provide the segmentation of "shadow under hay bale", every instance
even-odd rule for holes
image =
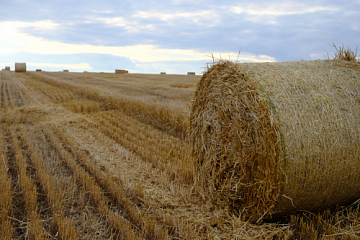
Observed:
[[[15,63],[15,72],[26,72],[26,63]]]
[[[282,216],[301,210],[314,211],[351,203],[360,197],[360,70],[353,68],[345,70],[334,61],[317,61],[299,62],[296,69],[289,68],[285,63],[239,64],[222,60],[209,68],[198,83],[191,109],[189,124],[190,139],[196,173],[196,185],[204,199],[210,200],[221,208],[226,208],[250,221],[254,222],[273,216]],[[285,67],[275,68],[280,64]]]

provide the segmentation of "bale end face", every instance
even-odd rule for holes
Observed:
[[[221,61],[208,69],[198,84],[194,99],[192,103],[189,122],[190,142],[194,159],[194,167],[196,171],[196,184],[204,199],[209,199],[216,205],[228,209],[234,213],[246,215],[248,220],[257,220],[274,207],[281,190],[281,146],[279,125],[266,97],[258,89],[258,83],[250,79],[238,65],[229,61]]]

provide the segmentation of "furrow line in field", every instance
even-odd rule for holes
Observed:
[[[12,239],[13,229],[11,221],[13,207],[12,202],[13,195],[11,179],[8,175],[8,162],[6,150],[5,137],[2,129],[0,127],[0,233],[1,239]]]
[[[13,97],[11,93],[10,86],[9,82],[7,85],[6,83],[6,93],[8,100],[9,106],[15,107],[13,106],[15,106],[15,102]]]
[[[163,139],[159,136],[154,142],[151,138],[151,135],[146,136],[135,126],[130,123],[130,125],[126,127],[119,124],[119,126],[115,126],[103,116],[99,114],[99,123],[98,128],[110,137],[126,148],[133,152],[144,160],[152,163],[154,167],[167,171],[171,179],[180,178],[182,179],[183,183],[192,184],[193,180],[192,176],[193,176],[191,164],[189,160],[189,155],[185,152],[180,153],[170,147],[161,148],[159,145]]]
[[[153,103],[145,104],[147,103],[126,98],[119,98],[103,95],[93,89],[85,88],[53,80],[53,79],[41,76],[37,74],[32,73],[28,75],[33,77],[35,81],[50,85],[61,89],[65,91],[69,91],[79,99],[85,99],[97,101],[101,104],[101,109],[106,111],[109,110],[120,110],[125,114],[132,117],[145,124],[147,124],[178,138],[184,140],[186,135],[186,127],[184,115],[171,111],[171,110],[157,105]]]
[[[107,119],[111,124],[117,127],[124,128],[128,129],[133,134],[141,134],[138,136],[149,143],[153,144],[164,151],[169,152],[171,151],[171,157],[184,160],[189,154],[189,145],[185,143],[185,142],[163,132],[149,125],[144,124],[131,117],[125,115],[117,111],[102,112],[101,115]]]
[[[7,93],[6,89],[7,85],[7,83],[8,82],[4,81],[2,83],[2,100],[3,98],[2,105],[3,107],[7,107],[9,106],[9,102]]]
[[[24,105],[23,101],[21,97],[20,92],[21,92],[15,84],[14,82],[15,80],[13,79],[11,84],[10,87],[10,92],[12,96],[12,97],[14,100],[14,106],[20,107]]]
[[[138,128],[142,130],[147,137],[159,138],[163,139],[165,145],[169,144],[169,142],[170,142],[172,146],[171,148],[175,148],[179,150],[179,151],[183,151],[184,149],[188,148],[189,145],[185,142],[166,133],[153,127],[153,126],[142,123],[132,117],[128,116],[124,114],[119,111],[107,111],[109,112],[104,112],[104,116],[106,116],[111,117],[111,121],[115,124],[120,125],[127,124],[128,126],[131,125],[136,125],[136,128]],[[120,118],[122,121],[118,121]]]
[[[108,168],[111,166],[105,166],[96,160],[97,153],[85,150],[87,157],[103,171],[105,175],[109,174],[114,181],[118,183],[126,192],[131,200],[137,205],[142,212],[154,219],[165,229],[173,239],[193,239],[197,235],[192,229],[181,217],[175,216],[166,209],[175,207],[181,209],[185,209],[189,207],[188,201],[191,194],[191,186],[185,186],[176,179],[171,180],[167,172],[158,168],[154,169],[149,162],[147,163],[142,159],[134,154],[127,155],[128,151],[119,146],[118,142],[107,135],[93,123],[88,122],[82,127],[82,131],[89,133],[94,137],[96,142],[108,145],[109,147],[108,151],[116,151],[115,155],[126,155],[126,160],[116,163],[124,166],[121,167],[118,165],[118,170],[114,169],[113,171]],[[77,137],[73,136],[70,132],[67,135],[78,148],[87,147],[78,141]],[[135,170],[134,174],[129,174],[128,170],[131,172]],[[111,165],[113,161],[111,159],[108,163]],[[124,149],[117,152],[118,149]]]
[[[46,195],[46,198],[51,208],[52,212],[54,216],[54,221],[58,234],[61,239],[79,239],[79,234],[76,230],[74,223],[69,219],[63,216],[63,204],[64,200],[62,194],[56,188],[53,176],[49,174],[44,167],[44,162],[41,156],[38,155],[35,149],[34,145],[28,136],[28,134],[24,127],[25,126],[21,126],[21,132],[25,146],[26,146],[30,156],[33,165],[36,170],[36,175]]]
[[[21,105],[29,104],[33,99],[29,96],[29,92],[27,88],[23,83],[21,80],[22,79],[17,79],[17,81],[15,83],[16,87],[18,91],[19,98],[20,98],[23,104]]]
[[[101,187],[97,184],[95,179],[87,172],[83,168],[77,164],[75,157],[66,150],[59,140],[53,133],[50,129],[44,127],[45,134],[48,140],[53,146],[62,158],[66,166],[70,169],[72,173],[79,183],[81,183],[84,187],[91,195],[94,203],[99,209],[102,214],[106,219],[109,226],[122,237],[126,239],[144,239],[141,232],[137,231],[132,224],[121,216],[116,214],[108,207],[109,203],[105,197]]]
[[[54,102],[61,102],[65,100],[70,100],[74,98],[74,96],[69,92],[53,86],[39,81],[35,81],[31,82],[32,81],[28,81],[24,84],[31,86],[37,90],[38,90],[53,101]]]
[[[144,232],[144,236],[148,239],[167,239],[170,237],[161,228],[156,222],[147,216],[143,216],[134,206],[134,203],[127,197],[126,193],[122,187],[117,183],[113,179],[110,175],[104,174],[98,166],[91,160],[89,158],[86,153],[78,148],[75,143],[58,129],[55,129],[56,133],[59,137],[61,141],[67,144],[71,150],[74,155],[78,157],[78,158],[88,172],[95,177],[100,186],[106,190],[107,192],[116,203],[118,207],[122,209],[126,214],[132,223]]]
[[[4,97],[3,88],[4,82],[2,81],[0,81],[0,107],[4,107]]]
[[[18,137],[16,132],[10,130],[14,153],[16,169],[17,169],[19,186],[25,197],[25,205],[27,220],[28,221],[27,228],[27,235],[29,239],[45,239],[43,228],[37,212],[37,200],[38,196],[37,189],[31,178],[27,177],[27,165],[26,161],[23,156],[22,151],[19,145]]]

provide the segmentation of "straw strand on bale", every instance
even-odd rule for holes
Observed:
[[[204,199],[209,199],[216,205],[227,208],[251,221],[258,221],[273,215],[280,216],[300,210],[317,210],[350,203],[360,197],[360,103],[357,99],[356,89],[360,89],[360,75],[357,69],[353,69],[352,77],[342,76],[343,72],[338,62],[326,61],[298,62],[299,68],[293,69],[265,63],[261,64],[241,64],[221,60],[208,69],[198,84],[189,119],[190,141],[195,163],[196,183]],[[318,74],[308,74],[303,70]]]

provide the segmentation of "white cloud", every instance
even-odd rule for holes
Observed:
[[[150,24],[145,25],[137,22],[138,21],[128,21],[121,17],[118,17],[114,18],[93,18],[93,20],[102,22],[112,26],[122,27],[128,31],[131,32],[139,32],[143,30],[154,30],[154,26]]]
[[[53,68],[70,69],[82,69],[91,70],[92,68],[88,63],[72,64],[64,64],[46,63],[42,63],[30,62],[26,62],[27,66],[36,67],[48,67]]]
[[[226,9],[230,9],[231,12],[238,14],[244,14],[246,15],[245,19],[252,22],[261,23],[277,24],[276,17],[280,16],[313,13],[321,11],[338,11],[338,8],[319,6],[309,6],[309,4],[302,3],[296,2],[286,2],[280,3],[276,3],[262,4],[263,5],[250,4],[246,6],[234,6],[226,7]]]
[[[209,10],[202,10],[204,11],[186,12],[175,12],[171,13],[155,12],[138,11],[133,17],[137,18],[150,19],[158,19],[167,22],[182,19],[188,20],[196,24],[201,25],[213,26],[217,25],[221,23],[221,19],[219,14],[217,11]]]
[[[109,10],[89,10],[94,13],[105,14],[113,13],[113,11]]]
[[[133,61],[142,62],[173,61],[186,61],[209,60],[208,53],[201,52],[194,50],[168,49],[160,48],[154,45],[137,45],[121,47],[113,46],[97,46],[86,44],[72,44],[59,42],[51,40],[47,40],[39,37],[32,36],[26,33],[22,33],[20,29],[25,26],[36,26],[42,29],[49,29],[50,25],[52,30],[56,25],[49,21],[31,23],[25,22],[0,22],[0,32],[2,33],[6,32],[6,34],[0,34],[0,52],[4,54],[8,54],[20,52],[39,54],[68,54],[87,53],[108,54],[128,58]],[[271,57],[262,55],[258,56],[250,54],[242,53],[240,56],[240,60],[245,61],[252,61],[256,62],[267,61],[275,61],[275,59]],[[222,56],[236,60],[238,55],[239,54],[233,52],[227,53],[220,53],[214,52],[214,56]]]
[[[107,24],[117,26],[121,26],[123,27],[127,25],[127,23],[124,18],[120,17],[116,17],[118,18],[96,18],[96,20],[104,22]]]

